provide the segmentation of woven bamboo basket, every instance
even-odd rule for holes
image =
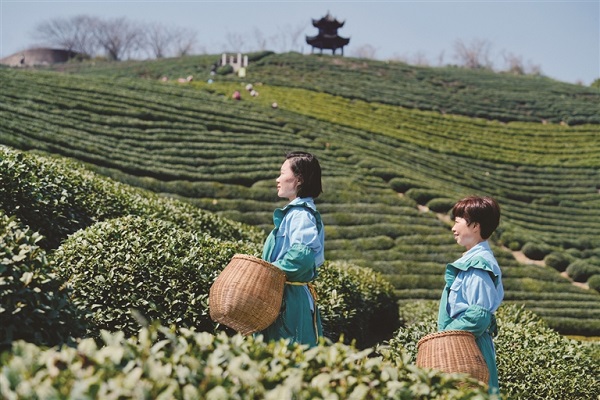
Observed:
[[[253,256],[236,253],[211,286],[209,294],[209,312],[212,319],[245,335],[260,331],[271,325],[277,317],[280,311],[286,277],[284,272],[272,264]]]
[[[416,365],[420,367],[436,369],[450,373],[466,373],[480,381],[487,384],[489,380],[489,372],[487,365],[483,356],[475,341],[475,337],[471,332],[456,330],[450,330],[430,334],[420,339],[417,345],[417,358]]]

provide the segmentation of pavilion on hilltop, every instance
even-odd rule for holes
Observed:
[[[319,29],[317,36],[306,36],[306,43],[312,46],[311,53],[316,48],[320,49],[321,54],[324,49],[332,50],[332,54],[335,54],[337,49],[341,49],[341,54],[343,57],[343,47],[349,43],[350,39],[339,36],[337,30],[344,26],[345,21],[340,22],[331,16],[329,11],[326,16],[318,20],[313,19],[312,22],[313,26]]]

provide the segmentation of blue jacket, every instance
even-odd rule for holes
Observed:
[[[283,208],[274,210],[274,228],[267,238],[263,248],[262,258],[272,263],[285,272],[288,282],[284,289],[282,310],[276,321],[269,327],[258,333],[263,335],[265,340],[291,339],[292,342],[297,342],[313,346],[317,344],[318,337],[322,336],[322,328],[320,315],[313,296],[307,284],[317,277],[317,268],[324,263],[324,234],[323,223],[312,198],[296,198]]]
[[[478,244],[465,253],[462,257],[446,266],[445,278],[446,284],[441,298],[438,317],[438,327],[439,331],[450,330],[463,330],[472,332],[476,338],[476,342],[484,357],[489,370],[490,376],[488,384],[490,393],[499,393],[499,387],[495,351],[492,339],[497,333],[496,319],[494,314],[502,302],[504,294],[501,271],[490,247],[488,242],[484,241]]]

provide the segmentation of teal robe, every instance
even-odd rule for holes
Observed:
[[[282,308],[278,317],[272,325],[257,334],[263,335],[265,341],[276,340],[283,338],[295,342],[315,346],[318,342],[318,338],[323,336],[320,314],[314,297],[307,284],[317,277],[317,267],[323,263],[324,241],[323,227],[320,215],[316,209],[311,198],[305,198],[294,200],[284,208],[275,210],[273,218],[275,227],[269,235],[264,245],[262,258],[272,263],[286,273],[287,282],[284,288]]]
[[[483,355],[490,374],[488,385],[490,394],[499,394],[498,374],[495,351],[492,338],[497,334],[497,327],[494,313],[500,305],[504,295],[500,269],[487,241],[477,245],[464,254],[459,260],[446,265],[445,280],[446,284],[440,300],[438,319],[438,327],[439,331],[452,330],[461,330],[473,332],[477,344]],[[469,283],[477,283],[477,287],[468,287]],[[454,310],[455,315],[451,315],[451,310]]]

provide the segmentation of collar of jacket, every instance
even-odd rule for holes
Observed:
[[[273,220],[275,228],[279,228],[284,217],[291,208],[296,207],[300,207],[308,209],[314,216],[316,209],[313,199],[309,197],[305,198],[297,198],[293,200],[284,207],[275,209],[273,216]]]

